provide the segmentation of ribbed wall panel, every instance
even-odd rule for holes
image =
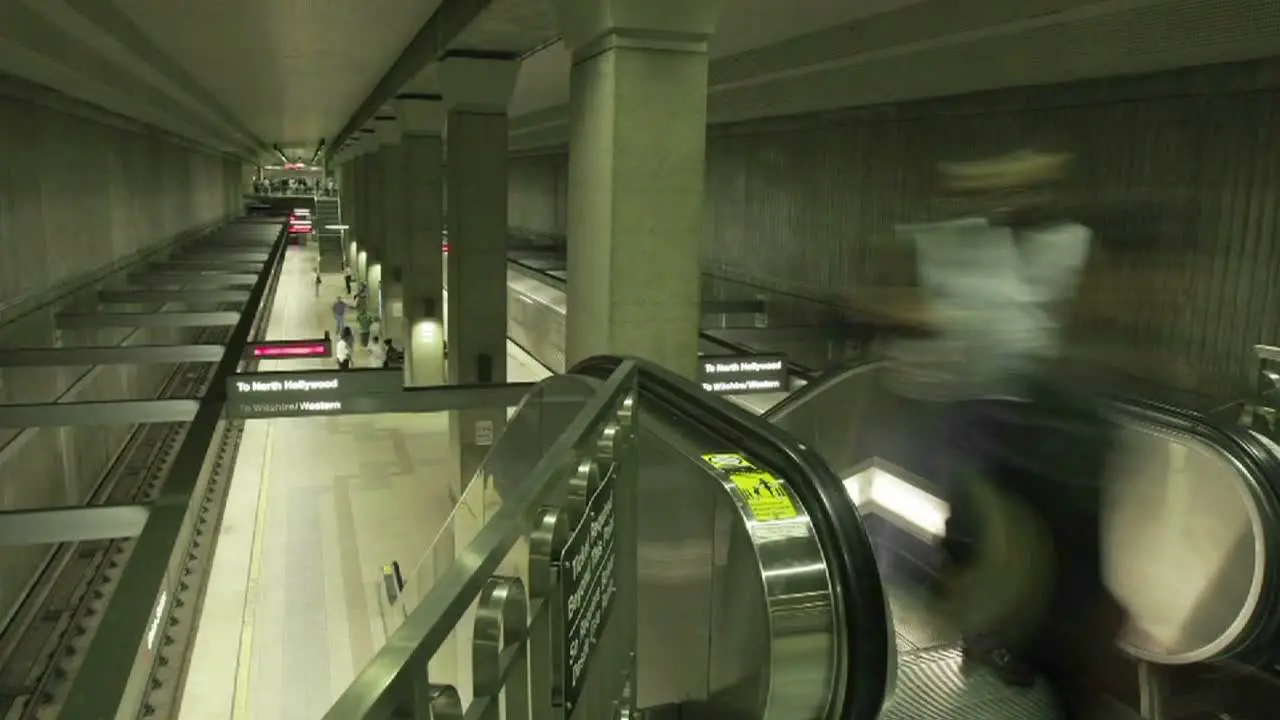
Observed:
[[[1250,347],[1256,342],[1280,342],[1280,292],[1274,288],[1280,269],[1280,92],[1275,87],[1280,63],[1266,62],[1026,89],[712,128],[708,150],[708,201],[704,263],[709,271],[815,297],[841,297],[865,287],[911,282],[914,276],[913,252],[894,238],[893,224],[941,217],[949,211],[935,199],[935,163],[1024,146],[1075,151],[1079,166],[1067,199],[1075,214],[1095,228],[1099,238],[1085,282],[1074,326],[1077,348],[1100,360],[1149,377],[1216,394],[1234,394],[1247,387],[1255,370]],[[544,233],[564,233],[566,164],[561,154],[512,159],[512,223]]]

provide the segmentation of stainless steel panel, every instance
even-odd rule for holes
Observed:
[[[222,288],[251,288],[257,279],[257,275],[250,273],[231,273],[205,274],[197,271],[189,272],[167,271],[165,272],[140,272],[130,274],[127,279],[129,284],[145,287]]]
[[[248,252],[235,248],[199,247],[194,247],[181,251],[173,256],[172,260],[207,260],[222,263],[265,263],[269,258],[269,254],[265,252]]]
[[[128,346],[28,348],[0,349],[0,367],[77,366],[107,365],[162,364],[196,362],[218,362],[226,350],[223,345],[128,345]]]
[[[99,540],[133,537],[140,533],[150,513],[149,505],[126,505],[124,506],[57,508],[0,512],[0,546],[32,545]]]
[[[139,400],[84,402],[31,405],[0,405],[0,427],[11,428],[125,425],[151,423],[186,422],[192,420],[198,408],[199,401],[194,399],[168,399],[164,400]]]
[[[255,272],[260,269],[261,263],[251,262],[236,262],[193,260],[170,260],[150,263],[148,267],[153,270],[163,271],[230,272],[248,273]]]
[[[1123,642],[1131,654],[1163,663],[1190,663],[1216,658],[1235,644],[1254,613],[1262,587],[1268,582],[1262,550],[1268,539],[1241,468],[1215,447],[1121,415],[1120,449],[1112,466],[1104,515],[1104,552],[1108,582],[1134,615]],[[793,403],[771,419],[816,449],[848,480],[851,499],[924,537],[937,537],[948,510],[933,479],[936,429],[930,428],[927,410],[898,405],[883,389],[887,365],[874,365],[852,370],[828,382],[826,389]],[[895,492],[877,494],[861,472],[874,455]],[[893,465],[905,467],[910,472],[894,472]]]
[[[830,576],[806,515],[780,523],[751,521],[748,508],[726,478],[714,472],[700,459],[703,454],[730,451],[683,420],[652,406],[645,411],[640,449],[642,458],[639,511],[639,612],[637,692],[641,707],[699,699],[699,717],[822,718],[833,695],[841,633],[837,629]],[[708,639],[705,667],[700,637]],[[707,695],[699,693],[705,681]]]
[[[126,312],[64,313],[56,316],[59,328],[70,329],[120,327],[186,327],[233,326],[240,320],[240,313],[232,311],[184,312],[171,311],[154,313]]]
[[[1189,663],[1216,658],[1234,644],[1257,610],[1264,583],[1269,581],[1264,567],[1266,531],[1258,511],[1241,477],[1242,469],[1220,451],[1190,437],[1169,436],[1169,432],[1135,423],[1125,428],[1104,524],[1108,560],[1107,581],[1133,615],[1133,622],[1122,641],[1138,657],[1162,663]]]
[[[171,302],[199,304],[232,303],[244,303],[248,298],[249,290],[203,289],[163,290],[118,289],[105,289],[98,292],[98,300],[103,303],[167,303]]]

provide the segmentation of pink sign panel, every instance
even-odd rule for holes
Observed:
[[[268,343],[256,344],[249,346],[249,352],[252,357],[264,359],[284,359],[322,357],[330,356],[330,348],[328,343],[324,341],[283,341]]]

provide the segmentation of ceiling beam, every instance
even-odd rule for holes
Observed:
[[[375,117],[382,107],[389,102],[429,64],[440,59],[448,49],[448,45],[495,0],[444,0],[378,82],[330,144],[328,153],[330,157],[342,143]]]

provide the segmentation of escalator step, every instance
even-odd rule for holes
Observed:
[[[1056,715],[1050,695],[1040,682],[1033,688],[1014,688],[1002,682],[991,669],[976,664],[964,662],[961,651],[955,646],[904,652],[900,655],[896,694],[882,715],[882,720],[1053,720]]]

